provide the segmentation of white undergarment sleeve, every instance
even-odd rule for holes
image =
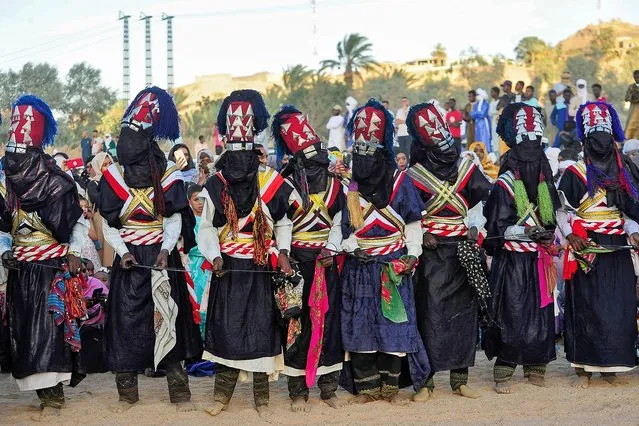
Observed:
[[[180,213],[175,213],[171,216],[163,219],[163,240],[162,244],[161,249],[166,250],[170,253],[175,247],[177,243],[181,233],[182,222]]]

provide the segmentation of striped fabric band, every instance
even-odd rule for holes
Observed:
[[[163,241],[163,230],[153,230],[131,229],[124,228],[120,230],[120,234],[124,242],[137,246],[145,246],[157,244]]]
[[[61,244],[56,243],[52,244],[39,246],[32,246],[28,247],[24,246],[13,246],[13,254],[16,260],[26,262],[53,259],[62,257],[66,255],[69,247],[68,244]]]
[[[505,241],[503,248],[508,251],[515,252],[529,253],[530,252],[538,252],[538,244],[534,242]]]

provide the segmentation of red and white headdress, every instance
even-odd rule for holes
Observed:
[[[33,147],[42,148],[53,144],[55,136],[57,132],[57,124],[48,105],[40,99],[31,95],[25,95],[16,100],[12,106],[11,121],[8,137],[7,152],[25,153],[27,147]]]
[[[406,122],[408,130],[412,137],[427,147],[435,147],[441,150],[446,150],[454,145],[454,140],[445,119],[436,106],[432,103],[423,103],[411,107]]]
[[[225,135],[227,150],[231,151],[242,150],[252,150],[255,136],[267,127],[268,115],[262,96],[256,90],[239,90],[233,92],[223,101],[218,114],[217,123],[220,133]]]
[[[544,133],[543,117],[538,108],[522,103],[515,103],[507,106],[501,114],[498,122],[496,131],[506,144],[511,148],[525,140],[536,140],[540,143]]]
[[[316,143],[320,143],[320,139],[308,121],[308,116],[300,111],[292,105],[286,105],[273,117],[272,130],[273,136],[276,142],[276,151],[279,158],[286,154],[294,155],[302,150],[308,158],[318,153],[314,147]]]
[[[577,131],[579,136],[582,140],[590,134],[594,132],[604,132],[613,136],[615,141],[622,142],[626,139],[618,116],[612,105],[604,102],[596,101],[598,102],[588,102],[580,106],[576,117]]]

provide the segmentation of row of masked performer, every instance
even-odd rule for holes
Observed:
[[[404,405],[398,389],[413,385],[415,402],[427,400],[434,390],[433,374],[449,370],[452,391],[473,399],[480,394],[468,386],[468,373],[475,360],[480,312],[488,320],[484,352],[494,363],[496,391],[508,394],[516,365],[522,365],[530,383],[543,387],[546,365],[556,359],[553,291],[559,277],[556,259],[562,259],[566,282],[565,347],[580,386],[587,386],[594,371],[610,382],[620,381],[615,374],[635,367],[636,326],[634,248],[639,245],[638,170],[615,146],[624,139],[614,107],[599,101],[582,105],[577,116],[585,160],[569,168],[555,189],[552,172],[542,148],[543,118],[537,108],[519,103],[508,106],[499,118],[498,133],[509,147],[494,185],[471,160],[464,159],[437,107],[427,103],[411,107],[406,122],[412,137],[411,166],[405,173],[397,171],[393,151],[394,126],[391,114],[374,98],[356,111],[349,124],[354,140],[351,178],[345,179],[329,173],[329,153],[302,111],[286,105],[271,119],[277,154],[291,159],[280,172],[260,164],[253,138],[269,128],[269,115],[258,91],[235,90],[222,103],[216,122],[227,148],[200,194],[203,208],[197,232],[180,169],[163,154],[158,143],[179,138],[179,117],[170,94],[154,86],[139,93],[123,115],[117,154],[119,162],[106,169],[99,185],[99,208],[106,238],[117,254],[111,275],[105,326],[105,364],[114,374],[119,399],[112,409],[123,412],[139,400],[138,373],[150,367],[166,371],[170,400],[181,411],[194,410],[184,363],[202,359],[216,363],[216,373],[208,412],[215,416],[228,406],[238,381],[252,378],[256,410],[268,414],[269,381],[285,373],[294,411],[306,411],[310,388],[318,384],[321,399],[337,409],[343,402],[335,396],[339,385],[356,395],[353,401],[363,403],[382,399]],[[12,104],[8,144],[3,163],[6,178],[0,187],[0,241],[3,264],[9,269],[6,316],[9,338],[0,340],[11,354],[11,372],[21,390],[37,392],[44,415],[56,415],[64,402],[63,383],[75,386],[84,378],[78,322],[86,313],[79,253],[88,231],[74,183],[42,149],[54,143],[57,126],[48,106],[35,96],[23,96]],[[199,250],[206,260],[197,266],[212,273],[200,305],[194,298],[179,254]],[[468,210],[482,203],[484,215],[470,215]],[[489,274],[486,265],[486,254],[492,258]]]

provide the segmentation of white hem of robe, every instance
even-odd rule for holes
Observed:
[[[636,367],[617,366],[603,367],[597,366],[593,366],[578,364],[571,363],[571,367],[584,369],[587,372],[612,373],[627,372],[632,370]]]
[[[317,377],[328,374],[333,372],[342,370],[343,364],[341,361],[340,363],[334,364],[330,366],[319,366],[317,370]],[[283,374],[288,376],[295,377],[306,376],[306,369],[298,369],[286,366]]]
[[[284,371],[284,356],[281,354],[271,357],[265,357],[248,360],[230,360],[215,356],[207,351],[203,351],[202,359],[240,370],[240,375],[237,381],[244,382],[248,380],[248,372],[260,372],[268,374],[270,382],[279,379],[279,373]]]
[[[53,387],[62,382],[67,385],[71,378],[71,373],[51,372],[47,372],[43,373],[36,373],[28,376],[22,379],[15,379],[15,381],[21,391],[29,391]]]

